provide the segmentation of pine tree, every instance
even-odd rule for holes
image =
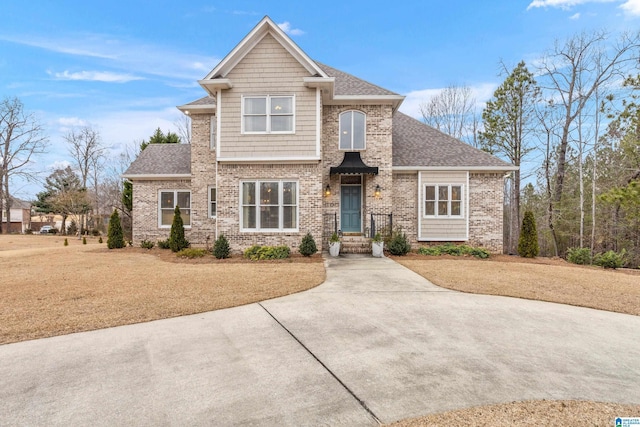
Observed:
[[[526,211],[523,219],[518,246],[518,253],[521,257],[534,258],[539,254],[539,249],[535,218],[532,211]]]
[[[109,221],[108,230],[108,234],[107,245],[109,249],[120,248],[124,248],[125,244],[122,227],[119,216],[117,210],[114,209]]]
[[[316,253],[317,251],[317,246],[314,239],[309,231],[303,238],[300,246],[299,251],[303,256],[308,257]]]
[[[215,241],[213,251],[213,255],[218,259],[225,259],[230,257],[230,246],[228,241],[225,236],[221,234]]]
[[[189,243],[185,237],[184,224],[181,215],[180,210],[178,206],[176,206],[174,212],[174,216],[171,228],[169,240],[169,247],[173,252],[177,252],[181,250],[189,247]]]

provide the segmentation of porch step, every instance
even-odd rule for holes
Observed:
[[[362,254],[371,253],[371,244],[369,239],[362,236],[343,236],[341,240],[341,247],[340,252],[346,254]]]

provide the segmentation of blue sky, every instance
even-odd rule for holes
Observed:
[[[149,137],[158,126],[165,130],[175,130],[174,124],[181,114],[175,107],[199,98],[206,93],[196,84],[267,14],[279,24],[310,57],[407,97],[400,110],[418,118],[418,105],[440,89],[453,84],[471,86],[481,107],[502,80],[498,74],[500,60],[512,68],[520,59],[532,63],[560,40],[584,30],[607,29],[612,32],[638,28],[640,24],[640,0],[581,0],[403,1],[381,3],[361,0],[311,2],[265,1],[126,1],[94,2],[67,0],[56,2],[33,0],[26,2],[4,2],[0,7],[3,23],[0,29],[0,97],[19,96],[27,110],[35,112],[50,137],[49,153],[36,159],[34,166],[45,176],[70,160],[62,137],[71,127],[89,124],[100,132],[105,145],[113,156],[125,146]],[[15,182],[13,186],[15,196],[31,199],[42,187]]]

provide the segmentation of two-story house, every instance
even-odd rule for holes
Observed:
[[[414,246],[422,242],[465,242],[501,253],[503,237],[503,187],[505,174],[515,167],[438,131],[398,111],[404,97],[311,59],[267,16],[200,82],[208,96],[177,108],[192,118],[192,144],[150,144],[122,175],[133,182],[133,241],[167,239],[176,205],[180,207],[188,239],[195,247],[210,244],[223,233],[235,251],[257,244],[298,246],[305,233],[311,232],[320,247],[327,248],[327,237],[335,230],[365,241],[374,229],[402,228]]]

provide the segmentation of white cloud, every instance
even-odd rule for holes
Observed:
[[[446,88],[437,88],[435,89],[425,89],[412,91],[406,94],[403,102],[400,108],[402,112],[414,118],[421,119],[420,105],[428,101]],[[479,114],[485,106],[486,102],[492,97],[494,92],[498,85],[495,83],[481,83],[473,86],[469,86],[476,101],[476,105],[475,108]]]
[[[305,34],[303,33],[305,32],[299,29],[293,29],[291,28],[291,24],[287,21],[284,22],[279,24],[276,24],[286,33],[290,35],[296,36]]]
[[[628,0],[623,3],[623,4],[619,6],[625,13],[625,14],[633,16],[640,16],[640,0]]]
[[[52,171],[59,169],[66,169],[66,167],[71,166],[70,162],[66,160],[59,160],[51,163],[46,166],[46,169]]]
[[[48,73],[58,80],[89,81],[95,81],[113,83],[124,83],[137,80],[143,80],[143,78],[128,74],[116,73],[105,71],[90,71],[70,72],[66,70],[63,72],[54,73],[50,72]]]
[[[59,124],[65,127],[77,127],[84,126],[88,124],[86,121],[81,119],[77,117],[62,117],[57,120]]]
[[[587,3],[604,3],[613,2],[619,0],[534,0],[528,5],[527,10],[534,8],[545,7],[550,7],[559,8],[567,10],[574,6]]]
[[[576,20],[580,19],[581,15],[579,12],[569,17],[569,19],[574,20]]]

